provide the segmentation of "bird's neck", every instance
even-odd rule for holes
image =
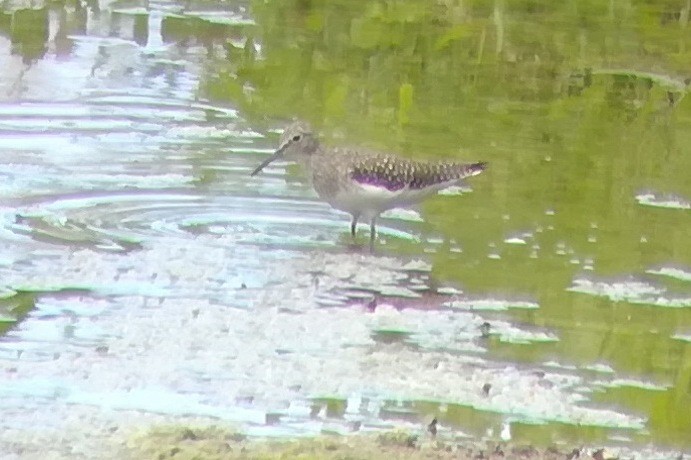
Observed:
[[[314,151],[307,155],[302,156],[299,163],[308,170],[313,170],[316,165],[324,161],[328,161],[328,150],[319,144]]]

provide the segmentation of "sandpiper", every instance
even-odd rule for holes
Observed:
[[[262,162],[250,175],[255,175],[274,160],[283,159],[295,161],[306,167],[314,188],[319,196],[333,207],[352,214],[351,233],[354,238],[358,221],[362,219],[370,222],[370,248],[374,248],[376,219],[381,213],[392,208],[413,204],[447,187],[458,184],[462,179],[479,174],[486,169],[487,162],[468,163],[446,162],[424,162],[409,160],[390,154],[359,149],[323,146],[307,123],[297,121],[288,126],[282,134],[279,147],[274,154]]]

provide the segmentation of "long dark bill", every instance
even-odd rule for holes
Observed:
[[[283,155],[283,151],[285,150],[285,146],[283,146],[277,150],[273,154],[273,155],[268,158],[261,163],[250,175],[250,176],[254,176],[257,174],[265,167],[269,164],[277,159],[281,158]]]

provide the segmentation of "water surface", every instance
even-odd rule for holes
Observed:
[[[519,442],[630,445],[648,442],[672,451],[690,449],[691,427],[686,408],[691,405],[691,181],[691,110],[686,95],[691,62],[687,10],[655,7],[645,2],[609,2],[609,6],[535,3],[508,6],[500,2],[379,2],[362,5],[339,1],[313,6],[300,2],[152,3],[145,5],[102,2],[5,7],[0,14],[0,281],[0,358],[3,443],[18,442],[38,423],[59,431],[79,427],[81,416],[99,426],[131,412],[171,417],[183,415],[232,422],[251,434],[275,436],[382,429],[398,425],[418,429],[437,416],[443,433],[497,438],[503,431]],[[253,179],[248,173],[275,148],[281,127],[295,115],[316,125],[327,142],[381,148],[415,159],[452,158],[489,161],[490,169],[460,190],[384,216],[375,255],[367,252],[365,230],[354,245],[349,236],[348,217],[320,202],[298,169],[278,162]]]

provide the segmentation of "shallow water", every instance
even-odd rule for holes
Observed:
[[[130,411],[171,416],[209,417],[235,423],[250,434],[275,436],[379,429],[394,426],[420,428],[437,416],[442,432],[540,443],[650,443],[677,451],[691,448],[691,283],[691,155],[691,110],[686,95],[689,57],[688,12],[656,9],[642,3],[612,2],[608,11],[539,5],[508,8],[499,3],[440,2],[427,10],[415,2],[373,3],[359,9],[341,1],[314,8],[289,2],[234,3],[226,5],[151,3],[147,8],[117,2],[6,8],[0,15],[0,277],[3,297],[0,301],[0,418],[7,444],[37,424],[60,430],[90,407],[96,424]],[[294,115],[314,123],[329,142],[365,145],[395,151],[412,158],[454,157],[490,161],[490,169],[461,189],[408,210],[392,210],[381,221],[376,254],[368,254],[364,228],[355,245],[348,234],[348,218],[319,201],[297,168],[277,163],[252,179],[248,173],[274,149],[281,126]]]

